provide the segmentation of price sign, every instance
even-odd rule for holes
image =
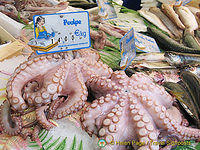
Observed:
[[[103,18],[103,20],[114,19],[112,18],[117,18],[117,15],[115,10],[110,0],[97,0],[97,4],[98,4],[99,11],[98,15],[102,17],[100,18]]]
[[[158,46],[157,45],[156,41],[152,38],[143,34],[136,32],[135,33],[135,41],[136,49],[140,51],[147,52],[160,52],[160,50]]]
[[[79,11],[81,12],[77,12],[61,13],[51,14],[37,15],[33,17],[35,39],[31,40],[28,44],[32,49],[36,51],[37,54],[53,53],[57,52],[73,50],[87,48],[91,47],[90,36],[89,15],[87,11]]]
[[[125,35],[120,41],[121,58],[121,60],[120,65],[121,69],[125,70],[130,64],[135,56],[136,56],[135,43],[134,31],[132,27],[131,30],[126,34]]]

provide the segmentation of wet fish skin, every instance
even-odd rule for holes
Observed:
[[[173,35],[162,22],[156,15],[146,10],[140,10],[138,11],[140,15],[156,26],[167,33],[170,37],[175,37]]]
[[[179,18],[179,17],[176,13],[173,8],[173,5],[167,4],[162,4],[161,9],[162,7],[162,11],[171,19],[171,21],[175,23],[179,28],[184,30],[185,28],[185,27]]]
[[[167,62],[172,65],[179,66],[197,65],[200,65],[200,55],[196,54],[181,53],[173,52],[165,52],[165,55],[164,55]]]
[[[176,6],[175,11],[179,16],[182,22],[185,26],[188,31],[193,34],[194,30],[198,29],[198,24],[195,17],[189,9],[190,8],[188,8],[184,6],[179,6],[181,7],[177,7]]]
[[[151,7],[149,10],[149,11],[157,16],[163,23],[171,32],[171,33],[175,35],[175,37],[180,39],[182,36],[182,30],[178,29],[176,25],[158,8],[156,7]]]

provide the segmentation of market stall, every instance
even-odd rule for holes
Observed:
[[[183,0],[179,1],[157,0],[141,1],[141,9],[136,11],[123,7],[123,1],[93,0],[11,0],[7,1],[1,0],[0,5],[0,138],[0,149],[7,150],[17,149],[74,150],[122,150],[126,149],[135,150],[170,150],[191,149],[200,150],[200,126],[200,44],[200,1]]]

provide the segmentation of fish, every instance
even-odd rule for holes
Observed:
[[[167,62],[172,65],[179,66],[187,66],[189,65],[196,66],[200,65],[200,55],[196,54],[181,53],[173,52],[165,52],[165,54],[164,55]]]
[[[198,24],[195,17],[189,9],[190,8],[188,8],[184,6],[179,6],[181,7],[177,7],[176,6],[175,11],[179,16],[179,17],[184,25],[185,25],[186,29],[191,33],[194,34],[194,30],[198,29]]]
[[[173,35],[168,29],[156,15],[146,10],[138,10],[139,14],[147,20],[162,30],[167,33],[170,37],[175,37]]]
[[[188,33],[187,30],[184,32],[183,39],[184,42],[188,47],[198,49],[200,50],[200,44],[198,40],[198,36],[197,38],[195,37],[196,33],[195,31],[194,34],[193,36],[193,34],[192,35],[189,31]]]
[[[185,27],[179,18],[179,17],[176,13],[173,8],[173,5],[167,4],[162,4],[161,7],[162,11],[170,18],[173,23],[174,21],[174,25],[175,23],[179,28],[184,30],[185,28]]]
[[[165,49],[162,50],[173,51],[178,52],[185,53],[200,54],[200,50],[199,49],[191,48],[185,46],[179,43],[157,29],[149,26],[150,27],[147,27],[148,34],[149,32],[150,34],[156,41],[160,45]]]
[[[144,68],[151,69],[173,69],[177,68],[175,66],[171,66],[166,62],[154,62],[142,61],[136,62],[138,61],[132,61],[132,63],[131,63],[133,68],[146,69]]]
[[[176,38],[180,39],[182,37],[182,33],[183,31],[179,29],[178,28],[163,12],[158,8],[156,7],[151,7],[149,10],[150,12],[154,14],[159,18],[160,18],[160,19],[163,23],[171,32]]]
[[[145,60],[146,61],[156,62],[160,61],[164,61],[165,60],[164,53],[144,53],[140,54],[136,55],[136,56],[133,61],[133,62],[136,61],[134,62],[143,61]]]

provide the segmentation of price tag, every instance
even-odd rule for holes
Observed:
[[[102,19],[105,20],[117,18],[117,15],[115,10],[111,2],[109,1],[111,0],[97,0],[97,4],[99,9],[99,11],[98,15],[102,17],[100,18],[104,18]]]
[[[176,7],[184,6],[193,0],[175,0],[174,5]]]
[[[36,51],[37,54],[53,53],[57,52],[73,50],[79,49],[88,48],[91,46],[90,36],[89,15],[87,11],[82,11],[78,12],[60,13],[53,14],[37,15],[33,17],[34,25],[34,29],[35,39],[31,40],[28,44],[32,49]]]
[[[134,31],[132,27],[131,30],[127,33],[125,35],[120,41],[121,58],[121,60],[120,65],[121,69],[125,70],[130,64],[135,56],[136,56],[135,43]]]
[[[150,37],[137,32],[135,32],[135,41],[136,49],[140,51],[147,52],[160,52],[160,50],[156,42],[153,38]]]

